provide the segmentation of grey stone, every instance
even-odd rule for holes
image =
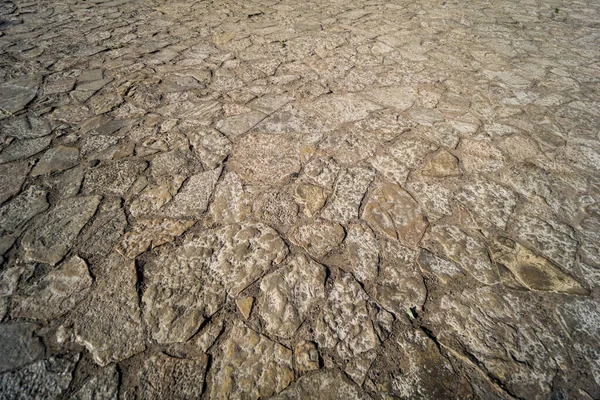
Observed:
[[[14,198],[0,209],[0,234],[17,235],[21,233],[25,224],[35,216],[48,209],[49,205],[47,201],[47,192],[36,186],[31,186]]]
[[[27,158],[36,154],[47,148],[50,145],[52,138],[51,136],[37,138],[20,140],[16,140],[13,142],[0,153],[0,164]]]
[[[100,201],[100,196],[91,196],[87,197],[79,197],[63,200],[45,214],[38,217],[23,236],[21,243],[27,259],[47,263],[53,265],[60,261],[69,250],[83,227],[94,214]]]
[[[123,197],[134,182],[139,174],[146,169],[147,165],[145,162],[136,160],[124,159],[109,163],[103,164],[86,172],[83,184],[82,192],[85,194],[95,194],[119,196]]]
[[[37,93],[38,87],[40,83],[40,78],[36,76],[28,76],[6,81],[0,84],[0,107],[2,114],[12,114],[22,109],[33,100]]]
[[[43,358],[45,353],[45,347],[39,338],[34,336],[34,331],[38,329],[38,325],[27,322],[18,322],[14,323],[6,323],[0,324],[0,372],[12,370]]]
[[[42,118],[39,118],[32,115],[25,115],[16,118],[3,121],[1,130],[3,134],[21,140],[32,139],[45,136],[51,133],[52,129],[48,121]]]
[[[118,395],[119,387],[119,374],[115,365],[111,365],[104,368],[87,380],[82,387],[73,394],[71,398],[78,400],[116,400]]]
[[[33,177],[67,169],[77,165],[79,157],[79,152],[77,148],[61,146],[58,146],[46,151],[30,173]]]
[[[39,400],[60,398],[66,391],[72,379],[72,372],[76,364],[68,359],[54,358],[44,359],[31,364],[19,370],[0,375],[0,391],[6,399],[32,399]]]
[[[323,210],[321,214],[322,217],[345,225],[353,219],[357,219],[360,205],[366,191],[374,177],[374,173],[369,169],[358,167],[353,167],[342,172],[335,181],[333,193]]]
[[[312,399],[345,399],[368,400],[372,398],[365,393],[353,382],[344,375],[341,371],[334,369],[326,369],[314,374],[304,376],[297,381],[284,391],[278,396],[273,397],[274,400],[299,400],[311,398]]]

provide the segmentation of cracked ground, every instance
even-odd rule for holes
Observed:
[[[2,399],[584,399],[600,399],[600,5],[597,1],[493,0],[160,1],[156,0],[13,0],[0,3],[0,393]]]

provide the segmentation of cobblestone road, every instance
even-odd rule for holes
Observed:
[[[600,5],[597,1],[493,0],[158,1],[154,0],[10,1],[0,3],[0,395],[4,399],[259,399],[599,399],[600,392]]]

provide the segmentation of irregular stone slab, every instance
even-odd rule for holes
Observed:
[[[185,176],[180,175],[176,175],[166,181],[157,185],[147,185],[136,199],[131,202],[129,209],[131,215],[135,217],[144,216],[150,216],[158,214],[162,214],[161,209],[167,203],[175,196],[186,179]]]
[[[315,374],[307,375],[302,377],[279,395],[272,398],[274,400],[292,400],[315,399],[344,399],[369,400],[372,398],[363,391],[340,371],[336,369],[326,369]]]
[[[128,159],[124,159],[109,163],[103,164],[88,171],[85,175],[82,191],[85,194],[92,194],[113,195],[123,197],[135,181],[138,175],[147,168],[147,163],[143,161]]]
[[[260,306],[260,316],[265,322],[265,328],[269,334],[287,338],[291,337],[301,325],[312,308],[325,297],[324,288],[326,276],[326,268],[302,255],[298,255],[292,259],[275,272],[268,275],[263,278],[260,285],[261,295],[259,302]]]
[[[363,218],[374,230],[395,240],[399,240],[411,246],[416,246],[420,241],[428,225],[427,219],[416,201],[404,190],[396,185],[388,183],[382,183],[377,185],[369,195],[363,213]]]
[[[221,168],[205,172],[191,176],[175,196],[171,202],[165,207],[165,214],[170,217],[174,218],[189,217],[193,217],[197,218],[207,210],[210,197],[213,191],[217,181],[221,173]]]
[[[496,379],[514,396],[525,398],[545,398],[550,392],[553,381],[563,362],[565,368],[571,368],[568,353],[573,350],[565,347],[569,341],[557,321],[552,316],[555,311],[545,312],[542,298],[529,296],[529,293],[520,291],[502,291],[490,286],[473,289],[465,289],[453,294],[445,294],[434,301],[437,312],[426,314],[424,323],[427,328],[431,330],[442,345],[451,349],[458,354],[465,352],[474,356],[478,363],[488,374]]]
[[[391,156],[387,154],[379,154],[369,159],[369,163],[380,173],[386,178],[391,181],[401,185],[405,183],[410,171],[408,167]]]
[[[427,163],[421,173],[425,176],[438,177],[458,176],[462,174],[458,166],[458,159],[446,150],[441,150],[433,156]]]
[[[50,149],[43,155],[31,172],[32,177],[51,173],[52,172],[68,169],[78,164],[79,154],[79,150],[76,148],[62,146],[58,146]]]
[[[282,134],[303,134],[321,132],[326,130],[323,123],[309,115],[309,113],[301,109],[295,104],[288,104],[265,119],[256,126],[254,130],[267,133]]]
[[[463,166],[467,172],[492,172],[496,171],[504,166],[505,158],[500,150],[499,150],[488,140],[462,140],[459,146],[459,149],[462,153],[461,161]]]
[[[139,374],[141,386],[141,398],[161,400],[167,398],[187,399],[200,398],[203,391],[205,376],[208,363],[208,357],[203,354],[199,356],[187,358],[179,358],[173,357],[163,354],[154,355],[144,361],[144,364]]]
[[[434,152],[438,147],[430,142],[417,138],[407,138],[401,137],[395,142],[388,146],[387,150],[391,156],[393,156],[396,160],[410,169],[414,169],[418,168],[422,165],[428,154]]]
[[[372,230],[368,226],[360,224],[352,224],[349,228],[346,238],[344,242],[348,257],[350,261],[349,265],[344,265],[343,268],[352,273],[355,278],[361,282],[373,281],[377,278],[379,262],[379,245]]]
[[[455,226],[447,225],[433,225],[427,232],[424,237],[422,246],[436,255],[450,260],[456,263],[476,279],[487,285],[498,283],[499,279],[497,268],[490,261],[488,255],[487,247],[480,236],[472,232],[467,233]]]
[[[47,120],[30,115],[25,115],[17,118],[4,121],[2,124],[1,132],[6,135],[21,140],[39,138],[47,135],[51,133],[52,129],[49,122]]]
[[[38,360],[44,357],[45,352],[45,348],[40,339],[34,336],[34,331],[40,327],[35,324],[27,322],[18,322],[16,323],[8,323],[0,324],[0,372],[11,370]]]
[[[79,248],[80,254],[84,256],[99,255],[106,255],[111,251],[125,230],[127,223],[126,215],[122,207],[122,201],[119,199],[103,200],[91,225],[86,226],[80,235],[81,241]]]
[[[172,242],[176,236],[180,236],[192,226],[196,223],[192,220],[177,220],[165,218],[158,218],[154,219],[144,219],[137,221],[125,235],[116,250],[126,257],[132,259],[145,252],[149,249],[158,247],[166,243]]]
[[[225,399],[257,399],[277,394],[287,387],[294,379],[294,375],[292,363],[292,351],[248,328],[240,322],[236,322],[230,332],[226,341],[220,346],[221,354],[214,362],[214,367],[212,377],[212,386],[209,398],[218,400]]]
[[[59,398],[67,389],[72,379],[72,375],[75,365],[73,361],[53,357],[45,360],[38,361],[19,370],[0,375],[0,391],[5,399],[34,399],[38,400]]]
[[[430,108],[414,108],[409,111],[410,118],[416,122],[422,125],[431,126],[436,123],[442,122],[446,121],[443,115],[439,110]]]
[[[9,202],[0,209],[0,234],[16,235],[20,234],[25,224],[35,216],[48,209],[49,205],[47,201],[47,192],[36,186],[31,186],[24,191]]]
[[[35,285],[28,286],[13,297],[11,302],[12,308],[11,315],[18,317],[51,320],[64,314],[70,310],[87,295],[92,284],[92,280],[86,262],[77,256],[75,256],[60,264],[56,269],[51,271]]]
[[[348,274],[342,274],[335,282],[324,307],[316,322],[314,329],[315,341],[323,348],[332,349],[341,357],[352,357],[379,346],[379,339],[373,327],[373,323],[370,317],[371,308],[368,296],[357,282]]]
[[[303,372],[312,370],[319,369],[319,354],[317,349],[315,343],[306,341],[301,341],[294,346],[294,364],[297,371]]]
[[[586,295],[590,292],[581,286],[577,281],[557,268],[544,258],[535,254],[530,250],[505,238],[501,238],[495,241],[491,249],[491,254],[493,261],[498,263],[509,269],[516,277],[518,281],[530,290],[551,291],[572,294]]]
[[[215,224],[229,224],[244,221],[252,212],[252,195],[245,189],[242,181],[236,173],[231,172],[226,174],[223,180],[217,184],[215,191],[214,200],[210,206],[209,213],[210,223]]]
[[[284,191],[278,190],[268,190],[260,195],[254,206],[256,218],[276,226],[278,225],[289,226],[295,223],[298,217],[298,207],[291,195]]]
[[[288,103],[294,100],[293,98],[285,95],[266,95],[252,101],[248,106],[252,108],[267,114],[270,114],[276,111]]]
[[[29,164],[25,162],[15,163],[3,165],[0,165],[0,204],[3,203],[10,198],[21,191],[21,187],[29,171]]]
[[[104,368],[94,375],[76,392],[71,397],[72,399],[76,400],[117,399],[119,386],[119,374],[115,365],[111,365]]]
[[[59,329],[58,341],[72,340],[88,349],[96,363],[103,367],[113,362],[118,362],[140,352],[145,349],[145,343],[139,308],[139,298],[136,289],[137,279],[135,261],[122,258],[119,254],[113,252],[105,258],[103,262],[95,267],[96,285],[93,290],[67,317]]]
[[[217,129],[229,138],[233,140],[250,130],[266,117],[267,115],[258,111],[252,111],[244,114],[232,116],[224,119],[217,122],[216,129]]]
[[[325,121],[334,128],[339,124],[361,120],[366,118],[370,112],[381,109],[382,107],[370,101],[364,99],[359,96],[351,94],[345,95],[328,94],[320,97],[316,101],[305,107],[314,113],[318,115]]]
[[[300,183],[295,187],[294,194],[294,199],[300,204],[304,206],[303,210],[305,215],[310,217],[315,215],[324,205],[327,198],[323,188],[318,186],[306,183]]]
[[[168,177],[175,175],[180,175],[185,176],[189,175],[189,165],[188,156],[189,154],[178,149],[171,151],[165,152],[158,154],[152,158],[150,171],[152,176],[158,182]]]
[[[206,317],[211,316],[223,303],[227,295],[235,296],[268,270],[274,264],[280,263],[287,254],[287,247],[275,230],[261,224],[231,225],[187,237],[183,244],[177,248],[168,247],[160,250],[158,257],[145,265],[144,278],[147,286],[142,299],[144,306],[144,318],[154,339],[160,343],[183,342],[193,335]]]
[[[444,283],[448,283],[451,279],[463,276],[462,270],[459,265],[449,260],[438,257],[434,254],[426,250],[421,249],[418,260],[418,264],[421,268],[434,274]]]
[[[454,196],[453,192],[443,186],[443,182],[437,180],[428,182],[420,181],[416,181],[408,182],[404,185],[402,187],[409,192],[418,203],[423,208],[427,211],[427,216],[430,223],[446,215],[451,215],[453,212],[453,201]]]
[[[340,166],[330,157],[324,157],[319,152],[307,162],[303,169],[303,176],[311,183],[329,189],[333,188],[333,186],[341,170]]]
[[[0,110],[2,110],[2,114],[13,114],[22,109],[34,99],[37,93],[38,88],[41,82],[40,77],[36,76],[28,76],[7,81],[0,84]]]
[[[464,185],[460,191],[456,196],[457,200],[465,205],[484,226],[494,226],[503,231],[517,203],[517,195],[513,192],[500,185],[488,180],[481,179]]]
[[[514,221],[514,226],[510,228],[515,237],[519,239],[530,248],[538,252],[560,267],[568,271],[572,269],[575,261],[575,257],[577,249],[577,242],[572,236],[572,232],[571,228],[563,224],[556,222],[550,223],[534,216],[525,214],[521,214],[516,217]]]
[[[42,216],[38,217],[22,238],[21,244],[25,252],[25,257],[30,260],[48,263],[54,265],[61,260],[71,247],[82,228],[94,214],[100,202],[100,196],[90,196],[88,197],[78,197],[62,200],[52,209]]]
[[[359,207],[367,189],[374,177],[373,171],[369,169],[358,167],[352,167],[342,172],[335,181],[333,193],[324,208],[321,214],[322,217],[342,224],[347,224],[350,220],[358,218]]]
[[[52,138],[51,136],[21,140],[16,140],[6,147],[0,154],[0,164],[1,164],[17,160],[25,159],[38,153],[45,149],[50,145]]]
[[[368,380],[367,387],[376,388],[380,394],[396,398],[416,398],[447,399],[456,396],[463,399],[472,397],[472,390],[470,383],[464,375],[456,373],[454,365],[440,351],[437,344],[421,330],[405,329],[387,346],[392,346],[373,362],[368,373]],[[387,357],[387,353],[396,353],[398,358]],[[391,371],[387,374],[383,371]]]
[[[317,258],[323,257],[341,244],[345,235],[344,229],[341,225],[327,221],[319,221],[321,220],[300,225],[294,228],[290,234],[290,240],[295,244],[304,248],[308,253]]]
[[[300,160],[299,143],[288,135],[265,134],[251,133],[238,140],[234,147],[233,154],[228,165],[248,182],[261,183],[272,185],[278,185],[286,181],[291,175],[300,171]]]
[[[365,92],[365,95],[373,101],[386,107],[394,108],[401,112],[407,110],[415,103],[417,96],[415,90],[410,87],[391,87],[387,88],[381,88],[369,90]]]

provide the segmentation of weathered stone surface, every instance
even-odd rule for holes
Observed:
[[[458,159],[446,150],[441,150],[433,156],[427,163],[422,172],[424,176],[438,177],[457,176],[461,174],[461,172],[458,166]]]
[[[91,292],[67,317],[60,328],[58,337],[59,341],[73,341],[85,347],[91,354],[95,362],[101,366],[105,366],[113,362],[118,362],[144,350],[145,345],[139,307],[139,298],[136,289],[137,280],[135,263],[122,257],[118,254],[113,252],[105,258],[101,265],[95,266],[96,284]]]
[[[265,329],[269,334],[287,338],[291,337],[300,326],[313,307],[325,297],[324,288],[326,273],[325,267],[299,254],[279,269],[263,278],[260,285],[261,293],[259,302],[261,318],[265,321]]]
[[[493,261],[499,263],[509,269],[516,277],[518,281],[526,287],[532,290],[551,291],[583,295],[589,294],[589,291],[583,288],[578,282],[555,266],[544,258],[537,255],[530,250],[506,238],[502,238],[496,241],[491,249],[491,254]]]
[[[165,208],[166,215],[173,218],[192,217],[198,217],[205,212],[208,207],[209,200],[222,170],[217,169],[191,176],[171,201]]]
[[[174,238],[181,235],[196,223],[195,221],[183,220],[178,220],[166,218],[161,218],[157,219],[144,219],[140,220],[124,235],[122,240],[117,249],[122,255],[128,258],[134,258],[152,248],[158,247],[166,243],[172,242]]]
[[[51,142],[51,136],[46,136],[44,137],[21,140],[15,140],[0,152],[0,164],[27,158],[36,154],[47,148]]]
[[[16,369],[44,357],[45,347],[39,338],[34,335],[34,331],[40,327],[35,324],[27,322],[18,322],[16,323],[8,323],[0,324],[0,372]]]
[[[111,251],[123,233],[127,225],[126,215],[122,207],[122,201],[119,199],[104,200],[100,205],[92,223],[87,225],[82,231],[80,236],[82,244],[79,247],[79,251],[83,256],[100,255],[106,255]]]
[[[298,212],[298,207],[291,195],[284,191],[268,190],[260,195],[254,205],[255,214],[258,218],[276,226],[290,226],[297,220]]]
[[[335,181],[333,193],[324,208],[321,214],[323,218],[343,224],[347,224],[350,220],[358,218],[360,204],[368,187],[373,179],[374,175],[372,171],[366,168],[354,167],[342,172]]]
[[[24,108],[36,96],[40,80],[38,76],[28,76],[6,81],[0,84],[0,109],[3,116],[12,114]]]
[[[31,186],[24,191],[9,202],[0,209],[0,234],[7,235],[12,235],[21,233],[24,225],[35,216],[48,209],[49,205],[47,201],[47,192],[35,186]]]
[[[119,386],[119,374],[115,366],[111,365],[102,369],[88,380],[83,386],[72,395],[72,398],[78,400],[113,399],[117,399]]]
[[[4,165],[0,165],[0,203],[2,203],[11,197],[20,192],[21,188],[29,170],[29,165],[25,162],[18,163],[14,163]]]
[[[86,262],[76,255],[60,264],[57,268],[51,271],[37,284],[27,286],[13,297],[11,304],[11,314],[17,317],[51,320],[64,314],[71,309],[87,295],[92,284],[92,280]]]
[[[82,228],[94,214],[100,202],[100,196],[90,196],[86,197],[79,197],[63,200],[45,214],[37,218],[23,236],[21,243],[27,259],[47,263],[53,265],[60,261],[71,247]]]
[[[144,271],[144,278],[147,286],[142,299],[144,306],[144,318],[154,339],[161,343],[184,342],[195,333],[205,318],[212,315],[223,303],[227,295],[235,296],[265,272],[274,264],[280,263],[287,255],[287,247],[276,232],[263,224],[257,225],[230,225],[196,235],[188,236],[182,245],[176,248],[166,247],[161,250],[157,258],[146,265]]]
[[[420,208],[417,202],[404,190],[396,185],[388,183],[381,183],[376,186],[369,195],[364,208],[363,215],[363,219],[368,222],[371,227],[379,233],[387,236],[392,239],[401,241],[411,246],[416,246],[420,241],[428,225],[427,219]]]
[[[373,89],[366,92],[366,96],[375,102],[388,107],[394,108],[400,111],[404,111],[410,108],[414,103],[416,99],[416,93],[411,87],[392,87],[390,88],[385,88]]]
[[[350,264],[342,267],[353,274],[356,279],[361,282],[370,281],[374,281],[378,274],[379,264],[380,260],[379,253],[379,245],[372,230],[367,226],[358,224],[354,224],[349,227],[347,235],[344,242],[349,260]]]
[[[38,138],[50,134],[52,129],[48,121],[42,118],[39,118],[32,115],[25,115],[20,117],[4,121],[1,128],[1,132],[6,135],[20,140]]]
[[[58,146],[46,151],[30,173],[33,177],[67,169],[74,166],[78,163],[79,151],[75,148],[62,146]]]
[[[423,239],[423,247],[427,249],[437,256],[448,259],[456,263],[476,279],[486,284],[492,284],[497,283],[499,278],[497,269],[490,261],[488,257],[487,247],[478,234],[471,232],[468,233],[455,226],[443,225],[435,225],[430,227]]]
[[[502,186],[491,181],[483,180],[479,180],[474,182],[466,184],[456,196],[457,200],[465,205],[484,226],[494,226],[501,230],[505,229],[508,221],[517,203],[517,198],[516,194]]]
[[[372,398],[365,393],[344,375],[341,371],[333,369],[326,369],[315,374],[307,375],[301,378],[280,394],[272,399],[281,400],[298,400],[311,398],[316,399],[348,399],[367,400]]]
[[[222,354],[211,369],[212,373],[212,388],[209,396],[214,399],[256,399],[277,394],[287,387],[294,379],[292,363],[292,351],[248,328],[240,322],[236,322],[229,332],[227,339],[220,347]]]
[[[421,268],[434,274],[443,282],[446,283],[450,280],[464,275],[459,265],[449,260],[438,257],[434,254],[426,250],[422,249],[419,254],[418,263]]]
[[[398,140],[389,146],[388,149],[389,154],[395,158],[399,162],[408,168],[413,169],[419,168],[423,163],[427,155],[435,151],[438,148],[434,144],[415,137],[405,138],[402,137]]]
[[[294,174],[300,171],[300,158],[299,145],[297,141],[287,135],[265,134],[252,133],[243,137],[234,144],[234,148],[230,163],[232,169],[249,182],[275,185],[280,184],[289,179],[290,175]]]
[[[294,346],[294,359],[295,369],[302,372],[319,369],[319,354],[317,349],[315,343],[306,341],[301,341]]]
[[[324,189],[318,186],[307,183],[300,183],[295,187],[294,196],[295,200],[300,204],[304,206],[304,214],[310,217],[315,215],[324,206],[326,199]]]
[[[227,173],[222,180],[216,187],[213,201],[209,209],[210,221],[215,224],[229,224],[244,221],[252,212],[252,195],[245,190],[243,182],[236,173]]]
[[[124,159],[110,163],[103,164],[90,170],[86,173],[84,178],[82,192],[86,194],[90,194],[111,195],[123,197],[132,185],[138,176],[147,166],[146,162],[130,159]]]
[[[203,391],[204,380],[208,362],[208,357],[203,354],[199,356],[186,358],[178,358],[162,354],[152,356],[146,360],[139,373],[140,377],[141,389],[140,396],[145,399],[163,399],[167,397],[184,399],[199,398]]]
[[[462,164],[467,172],[493,172],[503,167],[505,158],[501,152],[488,140],[462,140],[458,150],[462,152]]]
[[[327,221],[323,221],[319,220],[314,222],[301,225],[294,228],[290,234],[290,240],[295,244],[304,248],[308,253],[317,258],[323,257],[341,244],[345,235],[343,227],[341,225]]]
[[[244,114],[232,116],[217,122],[216,128],[221,132],[231,139],[234,139],[250,130],[266,117],[266,114],[256,111],[255,111]]]
[[[371,307],[368,296],[357,282],[348,274],[344,274],[335,281],[326,303],[316,322],[314,330],[315,339],[320,347],[333,350],[342,357],[354,356],[379,346],[379,339],[375,331],[370,317]]]
[[[68,359],[54,358],[49,359],[38,361],[16,371],[6,373],[0,376],[0,392],[6,399],[18,399],[23,398],[40,400],[44,399],[59,398],[67,389],[72,379],[72,372],[76,364]]]
[[[574,264],[577,245],[576,240],[572,237],[571,228],[563,224],[558,223],[552,224],[534,216],[525,214],[516,216],[512,230],[516,238],[520,239],[531,249],[538,252],[566,271],[570,271]]]

